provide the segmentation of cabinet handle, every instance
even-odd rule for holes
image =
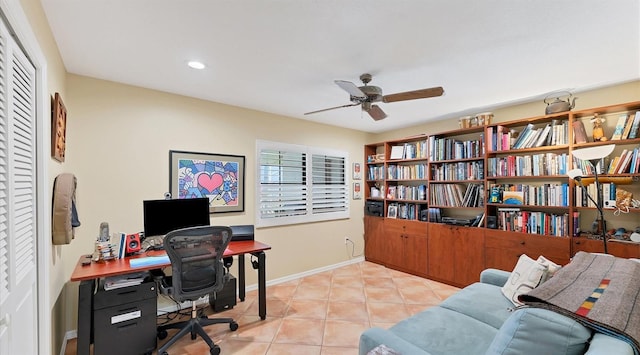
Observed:
[[[582,243],[579,241],[574,242],[577,244],[575,245],[578,245]]]
[[[520,241],[520,245],[525,245],[525,241]]]

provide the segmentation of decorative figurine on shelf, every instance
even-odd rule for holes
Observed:
[[[604,134],[604,130],[602,126],[602,118],[596,113],[595,112],[594,117],[591,121],[593,124],[593,134],[592,134],[594,143],[595,142],[602,141],[606,141],[607,139],[605,135]]]

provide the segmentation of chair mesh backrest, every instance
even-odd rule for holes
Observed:
[[[225,226],[202,226],[175,230],[166,234],[163,244],[171,262],[172,270],[173,297],[180,302],[187,300],[195,300],[212,292],[220,291],[224,285],[224,275],[223,254],[232,237],[232,230]]]

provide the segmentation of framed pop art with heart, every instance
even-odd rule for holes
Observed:
[[[173,150],[169,152],[170,158],[170,190],[172,198],[182,199],[207,197],[209,199],[210,213],[235,212],[244,212],[244,182],[245,156],[178,151]]]

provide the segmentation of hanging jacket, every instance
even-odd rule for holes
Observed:
[[[63,173],[58,175],[54,181],[53,196],[52,219],[52,241],[54,245],[69,244],[74,237],[74,228],[80,226],[76,204],[76,189],[77,181],[75,175],[68,173]]]

